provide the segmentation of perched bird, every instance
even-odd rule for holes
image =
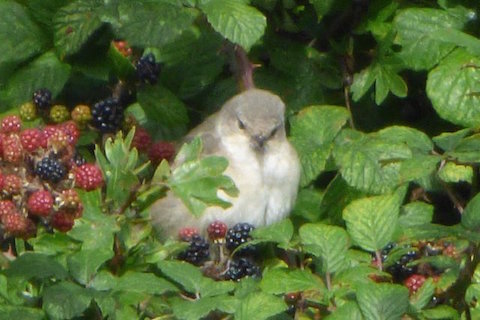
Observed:
[[[225,103],[219,111],[208,118],[188,134],[184,140],[188,141],[197,136],[201,138],[204,146],[203,154],[222,156],[228,160],[229,164],[224,174],[232,178],[239,191],[238,197],[230,197],[219,190],[218,196],[232,203],[231,207],[225,209],[216,206],[208,207],[200,217],[194,217],[180,199],[171,192],[153,204],[150,211],[153,224],[166,236],[174,236],[183,227],[194,227],[201,231],[205,230],[209,223],[219,219],[231,227],[238,222],[247,222],[255,226],[269,225],[286,217],[290,211],[296,198],[300,174],[300,166],[297,153],[286,138],[284,118],[285,106],[280,98],[268,91],[257,89],[250,89],[235,96]],[[183,159],[177,159],[173,167],[180,165]]]

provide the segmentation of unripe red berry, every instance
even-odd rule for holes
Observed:
[[[38,190],[31,194],[28,199],[27,204],[27,208],[30,214],[41,216],[48,216],[53,206],[54,201],[53,197],[49,191],[43,190]]]

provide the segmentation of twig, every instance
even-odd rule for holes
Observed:
[[[379,271],[383,271],[383,265],[382,258],[380,250],[376,250],[375,253],[376,259],[376,263],[378,267]]]
[[[236,66],[237,71],[240,82],[244,90],[247,90],[255,87],[253,79],[253,71],[256,66],[252,64],[248,58],[247,54],[243,48],[239,46],[235,46],[234,51],[235,52]]]
[[[447,193],[448,196],[453,203],[455,207],[460,214],[463,214],[464,208],[462,203],[464,202],[459,199],[459,198],[454,192],[449,185],[440,179],[439,178],[440,183]]]
[[[350,86],[344,86],[344,95],[346,107],[350,114],[349,120],[349,124],[352,129],[355,129],[355,126],[353,120],[353,116],[351,108],[350,93]]]
[[[353,82],[353,59],[351,55],[346,54],[342,57],[341,64],[342,73],[344,88],[344,96],[345,104],[350,115],[349,120],[349,124],[352,129],[355,129],[355,126],[353,120],[352,106],[350,96],[350,87]]]

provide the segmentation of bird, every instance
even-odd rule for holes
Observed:
[[[183,141],[188,142],[199,136],[203,144],[202,157],[212,155],[225,157],[228,161],[228,166],[224,173],[232,179],[239,191],[237,197],[231,197],[219,190],[216,195],[232,203],[227,209],[216,206],[208,207],[200,217],[193,216],[181,200],[170,191],[162,198],[156,200],[150,208],[151,222],[163,237],[175,237],[182,228],[194,228],[203,233],[213,221],[221,221],[230,227],[238,223],[248,223],[256,227],[270,225],[288,216],[296,200],[300,176],[300,164],[298,156],[294,148],[287,139],[285,127],[285,105],[281,98],[267,90],[251,88],[232,97],[215,113],[207,118],[187,134]],[[173,163],[172,168],[178,167],[184,160],[177,157]]]

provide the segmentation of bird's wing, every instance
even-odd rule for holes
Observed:
[[[220,147],[220,143],[221,139],[216,131],[216,122],[219,115],[216,113],[207,118],[199,125],[193,129],[182,139],[180,147],[185,143],[191,142],[195,137],[199,137],[202,141],[203,148],[202,151],[202,156],[213,155],[220,155],[221,152]],[[177,159],[174,166],[177,166],[183,163],[183,159]]]

